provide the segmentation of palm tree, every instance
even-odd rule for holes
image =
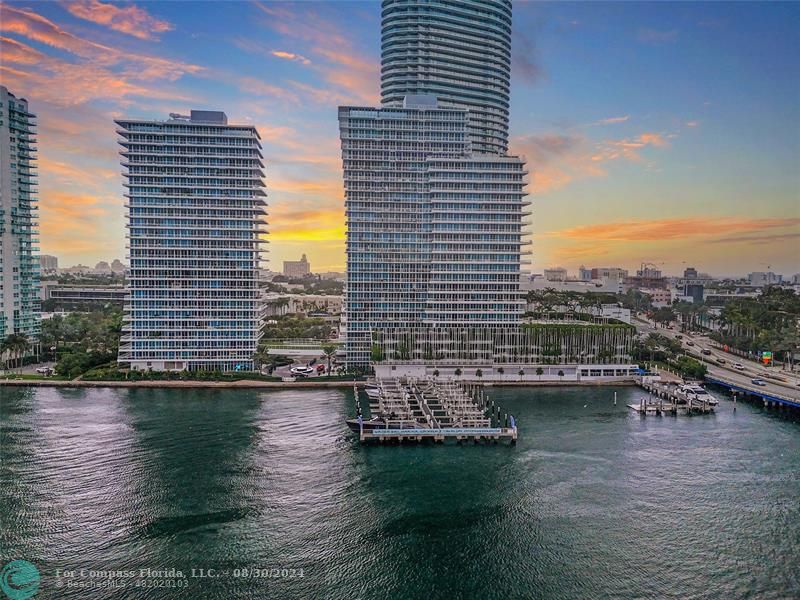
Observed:
[[[458,369],[457,367],[454,373],[457,376],[461,376],[462,372],[462,369],[459,367]]]
[[[794,356],[795,352],[800,345],[800,335],[796,327],[785,327],[778,332],[773,343],[773,347],[778,351],[782,353],[784,357],[784,365],[788,364],[790,372],[794,370]]]
[[[525,374],[523,369],[520,369],[518,372],[519,377],[521,382],[522,378],[524,375]]]
[[[563,370],[559,370],[558,373],[558,375],[561,381],[563,382],[563,378],[564,374]]]
[[[5,357],[6,353],[10,353],[10,348],[8,344],[8,339],[6,338],[0,341],[0,358]],[[5,358],[3,362],[4,369],[7,368],[10,358]]]
[[[483,374],[482,369],[481,370],[480,368],[476,370],[475,375],[479,378],[481,378]]]
[[[10,356],[17,359],[17,367],[21,366],[22,358],[30,347],[30,344],[26,335],[24,334],[9,334],[4,341],[5,350],[10,354]]]
[[[537,367],[536,372],[538,379],[540,380],[544,372],[542,368],[541,367]]]
[[[432,374],[434,378],[438,378],[438,377],[440,373],[438,369],[434,369],[434,370]]]
[[[327,359],[327,373],[330,374],[331,372],[331,362],[333,357],[336,353],[338,347],[334,344],[323,344],[322,349],[323,353]]]

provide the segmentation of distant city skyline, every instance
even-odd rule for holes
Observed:
[[[771,270],[789,275],[798,271],[800,142],[792,125],[800,121],[800,69],[798,65],[797,4],[515,3],[510,151],[527,156],[534,205],[532,272],[559,265],[574,271],[582,262],[636,269],[641,262],[656,262],[666,273],[679,273],[690,264],[719,276]],[[379,101],[379,2],[204,3],[202,11],[187,10],[187,3],[109,4],[96,0],[68,3],[2,4],[2,80],[38,114],[41,253],[57,255],[64,264],[94,264],[108,256],[124,256],[124,211],[113,119],[123,114],[148,119],[199,107],[228,109],[232,121],[256,125],[264,142],[270,210],[270,269],[305,252],[317,271],[344,270],[344,214],[340,151],[335,116],[336,105],[376,105]]]

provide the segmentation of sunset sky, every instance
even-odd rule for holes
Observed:
[[[642,261],[655,262],[672,274],[690,266],[719,275],[768,269],[792,275],[800,269],[800,3],[524,3],[515,3],[511,149],[528,157],[533,205],[533,271],[559,265],[574,270],[578,265],[635,267]],[[76,2],[15,2],[2,4],[0,81],[15,94],[26,97],[38,117],[41,252],[59,256],[62,266],[125,257],[123,191],[113,119],[118,116],[165,119],[170,112],[186,113],[191,109],[225,110],[231,122],[257,125],[264,144],[270,209],[270,267],[280,271],[282,261],[307,253],[314,271],[344,270],[343,198],[337,116],[338,104],[373,105],[379,102],[380,2],[157,2],[117,3],[83,0]]]

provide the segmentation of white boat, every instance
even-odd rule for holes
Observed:
[[[708,393],[707,390],[698,384],[684,384],[678,387],[678,391],[683,393],[701,402],[707,402],[709,406],[715,406],[718,404],[718,400]]]

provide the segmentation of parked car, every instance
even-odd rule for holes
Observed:
[[[758,378],[755,378],[751,380],[751,383],[758,386],[766,386],[766,384],[763,380]]]
[[[686,342],[686,345],[689,346],[694,346],[694,343],[690,340]]]
[[[741,371],[745,370],[744,369],[744,367],[740,362],[739,364],[738,362],[733,365],[734,369]]]
[[[290,369],[291,375],[302,376],[307,376],[314,372],[313,368],[307,367],[294,367]]]
[[[35,369],[36,373],[48,376],[53,374],[54,373],[54,369],[50,367],[40,367]]]

